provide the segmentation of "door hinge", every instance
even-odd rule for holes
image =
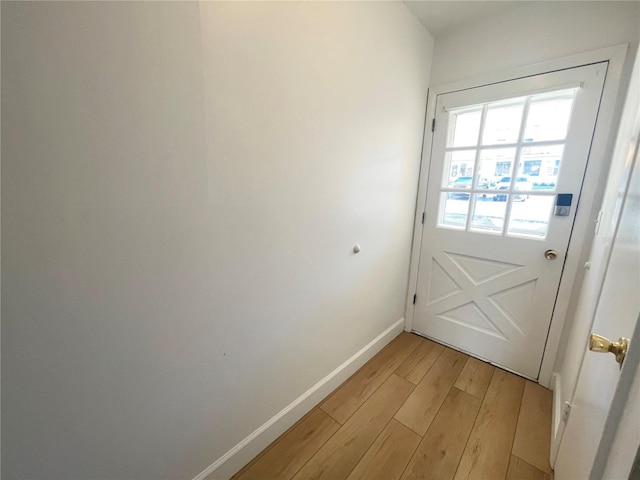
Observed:
[[[414,294],[413,298],[413,302],[414,306],[416,304],[417,294]]]
[[[434,132],[435,130],[435,126],[436,122],[435,118],[433,118],[432,121],[431,131]]]
[[[425,212],[423,212],[422,215],[421,223],[424,224],[425,218]]]
[[[594,221],[596,225],[595,226],[594,234],[597,236],[598,235],[602,219],[603,214],[603,210],[600,210],[595,220]]]
[[[562,421],[563,423],[567,423],[570,413],[571,409],[571,405],[567,400],[564,404],[564,407],[562,417]]]

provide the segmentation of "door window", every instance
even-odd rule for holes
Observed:
[[[448,111],[448,131],[440,196],[438,227],[505,236],[521,236],[540,239],[546,238],[573,104],[577,88],[572,88],[452,109]]]

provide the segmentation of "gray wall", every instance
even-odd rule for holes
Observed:
[[[2,478],[189,478],[196,475],[396,321],[403,313],[432,39],[402,3],[2,3]],[[354,257],[350,248],[360,242],[363,251]]]

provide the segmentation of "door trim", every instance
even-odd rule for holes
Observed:
[[[572,68],[600,62],[609,62],[584,179],[584,184],[577,208],[573,231],[571,237],[542,361],[538,382],[547,388],[551,387],[551,377],[566,319],[571,317],[582,281],[583,271],[580,267],[586,260],[594,234],[593,221],[597,216],[597,210],[603,196],[609,164],[605,161],[612,155],[621,108],[617,100],[628,44],[623,44],[527,66],[479,76],[474,78],[435,87],[429,88],[426,111],[425,128],[414,223],[414,231],[411,255],[409,282],[406,299],[405,319],[405,331],[412,331],[414,311],[414,295],[416,291],[423,231],[422,224],[422,214],[426,209],[427,187],[431,160],[433,137],[431,130],[432,120],[435,116],[436,97],[441,94]]]

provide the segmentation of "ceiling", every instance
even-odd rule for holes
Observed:
[[[450,0],[446,1],[437,1],[425,0],[421,1],[411,0],[404,0],[407,6],[435,38],[450,29],[451,29],[492,16],[498,15],[509,10],[535,2],[518,0],[512,1],[487,1],[483,0],[463,1]]]

